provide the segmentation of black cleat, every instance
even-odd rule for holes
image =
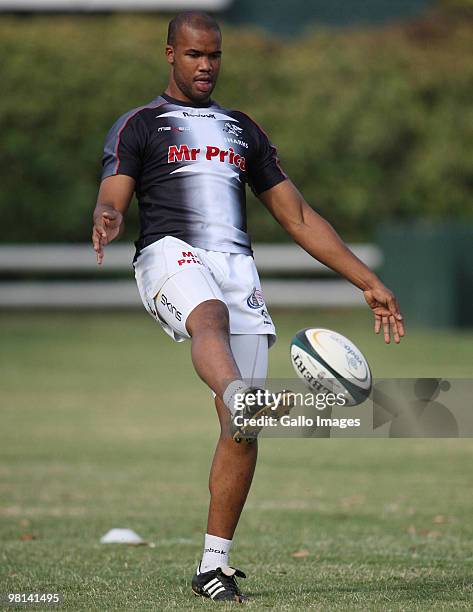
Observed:
[[[293,392],[286,390],[282,390],[278,395],[277,400],[271,399],[266,402],[265,390],[261,389],[250,389],[245,394],[245,399],[251,400],[245,403],[245,407],[237,411],[231,422],[233,440],[238,443],[243,442],[250,443],[254,442],[264,425],[265,417],[278,421],[284,415],[288,414],[294,406],[294,396]],[[260,424],[249,423],[249,420],[259,419]],[[238,425],[235,424],[235,417],[238,417]]]
[[[246,578],[246,575],[240,570],[228,566],[224,566],[216,569],[201,573],[196,573],[192,580],[192,589],[195,595],[211,599],[215,601],[233,601],[237,603],[242,603],[247,599],[240,591],[236,578]],[[198,571],[200,570],[200,565]]]

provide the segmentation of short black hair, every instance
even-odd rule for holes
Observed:
[[[215,18],[205,12],[195,11],[186,11],[179,14],[170,21],[168,28],[167,44],[173,46],[176,44],[176,40],[179,30],[184,26],[196,29],[209,30],[213,30],[221,35],[220,27]]]

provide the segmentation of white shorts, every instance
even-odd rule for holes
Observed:
[[[186,327],[187,318],[194,308],[204,301],[217,299],[225,303],[229,311],[230,335],[267,335],[269,347],[274,343],[276,336],[275,328],[265,304],[257,271],[252,257],[246,254],[211,251],[194,247],[176,238],[168,236],[143,249],[134,265],[135,276],[142,301],[147,311],[175,341],[180,342],[190,337]]]

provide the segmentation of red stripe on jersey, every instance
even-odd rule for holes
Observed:
[[[289,176],[285,173],[280,164],[280,160],[278,156],[278,150],[276,146],[272,144],[270,139],[268,135],[264,129],[251,117],[242,111],[237,111],[246,117],[259,128],[259,129],[266,137],[271,146],[274,151],[275,155],[275,161],[278,168],[286,180]]]
[[[118,152],[122,134],[125,129],[131,120],[140,112],[145,109],[154,109],[158,108],[163,105],[169,102],[165,101],[157,105],[153,106],[149,105],[145,105],[137,109],[133,114],[129,116],[120,130],[119,130],[117,138],[117,143],[115,149],[115,156],[117,160],[114,175],[116,175],[119,173],[120,163],[121,163]]]

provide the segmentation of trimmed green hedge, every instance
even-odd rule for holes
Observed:
[[[366,239],[380,220],[422,217],[434,219],[472,217],[473,156],[473,21],[457,19],[449,13],[402,26],[363,30],[318,31],[302,39],[284,42],[250,30],[224,29],[224,70],[215,96],[221,104],[245,110],[264,126],[279,149],[283,166],[313,206],[333,222],[346,239]],[[167,24],[154,16],[123,16],[0,18],[0,156],[0,240],[5,241],[81,241],[89,239],[91,210],[94,204],[100,172],[101,149],[106,132],[117,117],[130,108],[148,102],[165,88],[167,71],[162,49]],[[253,238],[273,240],[282,236],[282,231],[258,202],[250,197],[248,208]],[[130,222],[127,236],[136,237],[136,223]]]

